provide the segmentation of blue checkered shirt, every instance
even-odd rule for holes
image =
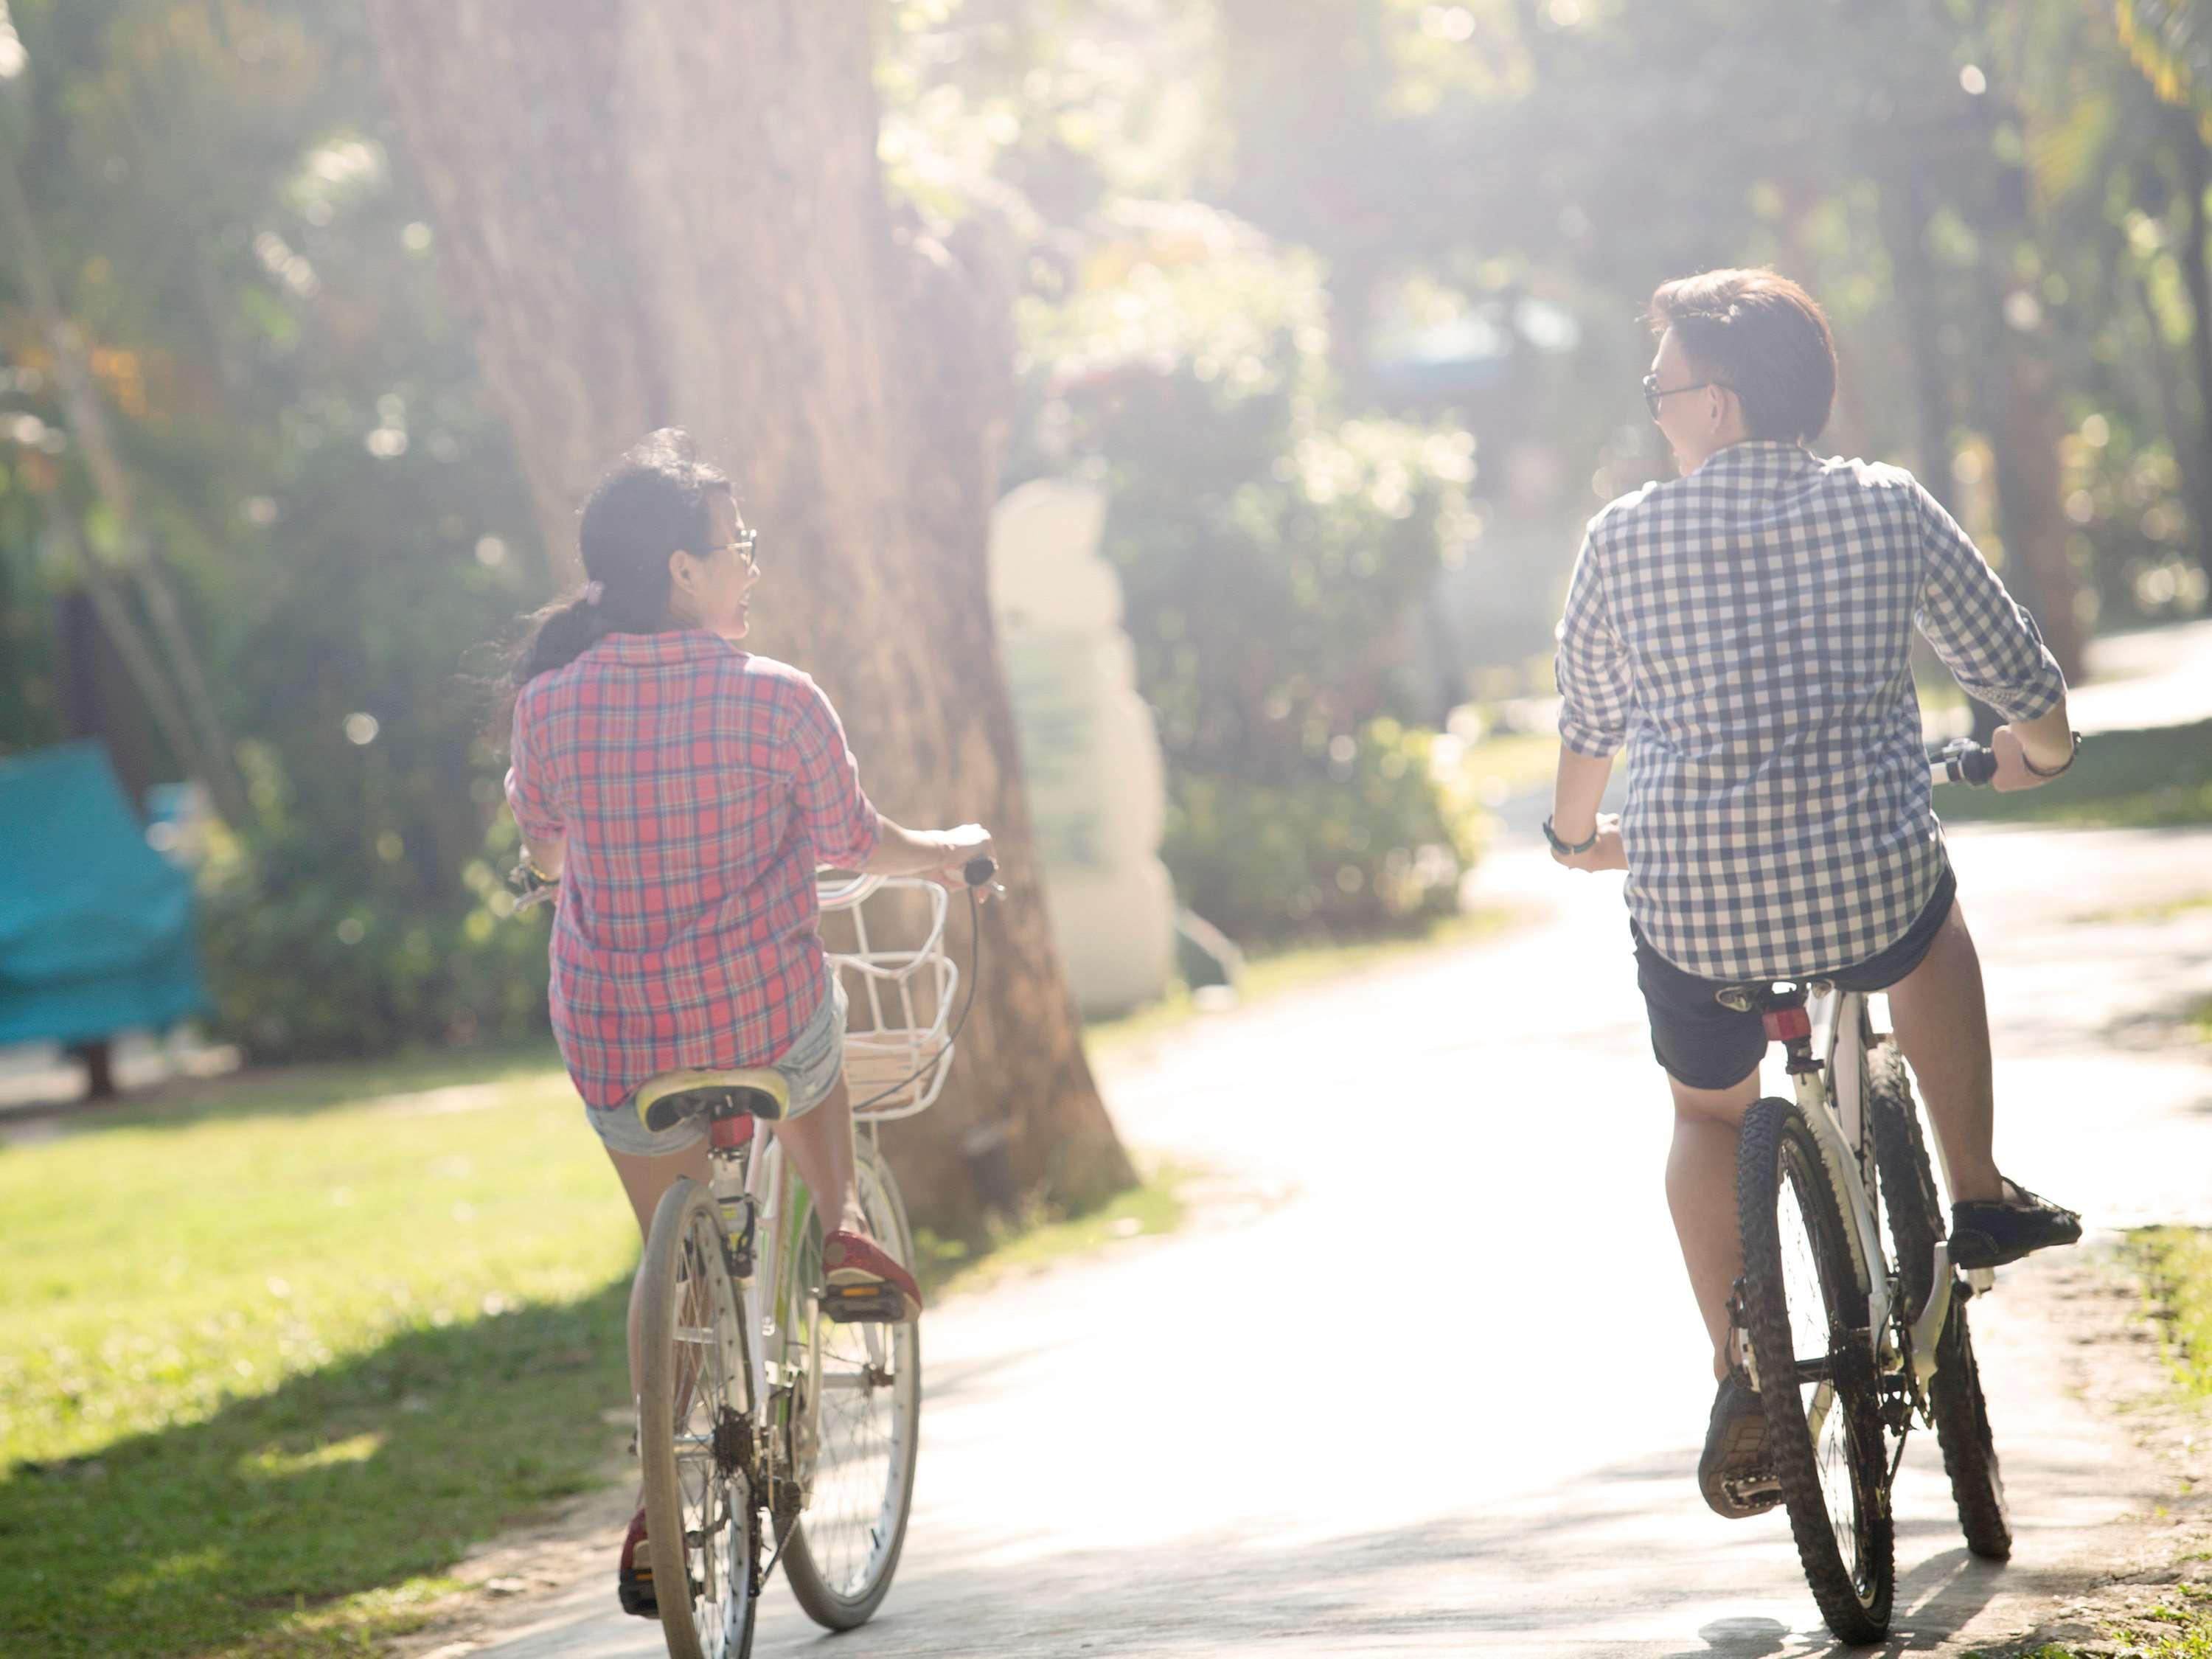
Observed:
[[[1894,466],[1816,456],[1795,443],[1753,440],[1721,450],[1691,476],[1646,486],[1610,503],[1589,525],[1557,635],[1561,741],[1573,752],[1602,758],[1627,745],[1629,796],[1622,818],[1628,908],[1653,948],[1687,973],[1717,980],[1803,976],[1856,965],[1899,939],[1928,902],[1945,866],[1907,653],[1916,624],[1969,694],[2016,721],[2046,713],[2063,698],[2065,682],[2037,629],[1955,522],[1909,473]]]

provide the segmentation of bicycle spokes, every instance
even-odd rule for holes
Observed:
[[[1841,1361],[1840,1345],[1851,1334],[1837,1330],[1832,1322],[1798,1172],[1794,1165],[1777,1199],[1777,1230],[1784,1248],[1783,1269],[1797,1389],[1827,1514],[1839,1556],[1855,1581],[1863,1579],[1858,1523],[1859,1502],[1852,1475],[1852,1449],[1844,1416],[1838,1409],[1834,1370]]]
[[[1850,1642],[1877,1640],[1887,1627],[1893,1584],[1893,1547],[1877,1382],[1864,1292],[1850,1249],[1849,1215],[1824,1164],[1814,1130],[1798,1105],[1765,1099],[1747,1114],[1741,1146],[1738,1194],[1745,1261],[1741,1304],[1778,1476],[1808,1582],[1832,1630]]]

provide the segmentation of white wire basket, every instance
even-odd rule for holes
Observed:
[[[882,1121],[909,1116],[926,1109],[940,1094],[954,1053],[948,1029],[960,975],[944,945],[951,897],[946,889],[926,878],[817,873],[817,896],[825,919],[843,913],[854,942],[851,950],[825,949],[828,960],[842,981],[848,1001],[844,1069],[857,1120]],[[910,937],[918,924],[927,929],[919,945],[881,945],[874,935]],[[868,901],[890,893],[915,896],[878,906],[872,919]]]

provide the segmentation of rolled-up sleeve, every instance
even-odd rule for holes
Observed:
[[[860,785],[857,765],[834,707],[811,678],[799,676],[787,739],[796,805],[819,864],[837,869],[859,869],[874,854],[880,839],[882,820]]]
[[[1608,613],[1595,538],[1586,534],[1571,580],[1564,616],[1558,628],[1555,679],[1563,701],[1558,726],[1564,746],[1572,752],[1600,759],[1616,754],[1625,739],[1632,699],[1628,654]]]
[[[1923,486],[1915,485],[1916,506],[1923,533],[1926,562],[1915,623],[1966,693],[2014,721],[2033,719],[2057,706],[2067,690],[2063,674],[2030,615],[2015,601],[1961,528]]]
[[[542,762],[530,747],[530,728],[523,703],[519,700],[515,709],[510,744],[510,767],[505,777],[506,799],[526,842],[540,846],[562,838],[565,823],[553,799]]]

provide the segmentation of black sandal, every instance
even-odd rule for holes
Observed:
[[[2004,1179],[2006,1200],[1965,1201],[1953,1205],[1951,1259],[1955,1266],[1969,1269],[1991,1268],[2013,1262],[2038,1249],[2076,1243],[2081,1237],[2080,1215],[2039,1196],[2008,1179]]]
[[[1760,1396],[1733,1374],[1720,1382],[1698,1473],[1698,1486],[1709,1506],[1725,1519],[1741,1519],[1765,1512],[1781,1500],[1781,1487],[1769,1450],[1769,1425]]]

